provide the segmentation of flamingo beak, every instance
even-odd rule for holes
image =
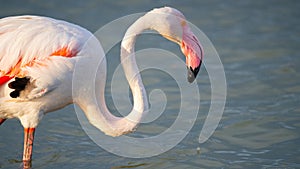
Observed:
[[[187,79],[189,83],[192,83],[195,79],[196,78],[201,66],[203,55],[203,49],[197,38],[195,37],[193,33],[190,32],[188,35],[185,35],[182,41],[181,45],[181,49],[183,53],[186,57],[187,73]]]

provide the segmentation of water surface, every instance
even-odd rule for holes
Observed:
[[[140,159],[134,159],[117,156],[107,152],[99,147],[84,133],[78,121],[72,105],[62,110],[46,115],[37,129],[33,157],[33,168],[135,168],[269,168],[300,168],[300,121],[300,80],[299,69],[300,61],[299,50],[300,34],[299,11],[300,5],[299,1],[252,1],[248,0],[240,1],[222,1],[218,0],[206,1],[139,1],[129,0],[117,2],[113,1],[98,1],[94,0],[78,2],[74,1],[32,1],[12,1],[2,2],[0,8],[0,17],[22,14],[31,14],[44,15],[69,21],[80,25],[93,32],[110,21],[129,14],[147,11],[155,7],[167,5],[180,9],[192,23],[199,27],[211,40],[218,52],[224,65],[228,87],[227,103],[222,119],[214,135],[204,144],[199,145],[198,137],[210,105],[210,83],[205,67],[202,67],[197,81],[201,95],[201,106],[196,123],[185,139],[173,149],[155,157]],[[166,111],[155,122],[140,126],[137,135],[142,134],[154,135],[168,128],[176,118],[180,101],[178,89],[171,77],[159,71],[143,72],[147,90],[162,88],[168,94],[168,102]],[[0,168],[17,168],[20,164],[23,142],[23,130],[18,120],[14,119],[5,122],[0,128]],[[179,47],[155,36],[145,36],[138,40],[139,46],[159,47],[176,52],[180,55]],[[109,72],[108,77],[111,77],[113,69],[119,62],[118,45],[108,54]],[[107,101],[110,109],[114,110],[109,89],[107,86]],[[108,78],[108,85],[112,79]],[[201,151],[196,151],[199,146]]]

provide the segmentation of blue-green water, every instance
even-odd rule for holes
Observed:
[[[134,159],[117,156],[107,152],[95,144],[82,130],[72,106],[45,116],[37,129],[34,146],[33,161],[34,168],[156,168],[274,168],[300,168],[300,108],[299,104],[300,98],[300,55],[298,51],[300,42],[300,3],[296,1],[245,1],[223,1],[219,0],[205,1],[140,1],[128,0],[116,2],[112,1],[36,1],[32,0],[27,2],[23,1],[1,1],[0,12],[0,17],[22,14],[31,14],[44,15],[69,21],[80,25],[93,32],[110,21],[126,15],[138,12],[144,12],[156,7],[167,5],[177,8],[183,12],[189,21],[193,23],[205,33],[215,46],[224,65],[228,87],[226,107],[219,125],[216,131],[208,141],[199,145],[198,141],[199,133],[209,108],[210,94],[210,86],[208,76],[204,66],[201,70],[197,81],[201,94],[201,106],[196,123],[185,139],[179,144],[168,152],[150,158]],[[180,102],[178,89],[166,75],[156,71],[143,73],[147,89],[161,88],[168,91],[168,102],[166,112],[156,121],[145,125],[141,125],[137,133],[157,134],[165,129],[173,123],[177,116],[176,111]],[[23,129],[17,119],[7,121],[0,126],[0,168],[17,168],[21,163],[23,140]],[[111,77],[113,67],[118,64],[118,45],[109,55],[108,59],[109,67],[108,77]],[[178,47],[157,37],[157,45],[180,54]],[[114,109],[108,89],[107,98],[110,109]],[[144,39],[153,38],[145,36]],[[144,40],[137,41],[142,44]],[[201,151],[196,151],[199,146]]]

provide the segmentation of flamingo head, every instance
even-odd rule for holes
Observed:
[[[176,43],[180,46],[181,50],[186,57],[186,64],[188,72],[187,77],[188,82],[192,83],[195,79],[200,69],[204,53],[202,46],[197,38],[191,30],[183,14],[179,11],[173,8],[169,7],[165,7],[152,10],[150,13],[161,14],[155,17],[152,21],[153,29],[157,30],[161,35],[167,39]],[[158,23],[156,18],[160,18]]]

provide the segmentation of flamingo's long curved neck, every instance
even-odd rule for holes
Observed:
[[[101,86],[99,95],[97,95],[99,103],[97,100],[91,98],[90,95],[84,98],[81,102],[81,106],[90,122],[92,124],[103,132],[108,135],[114,136],[118,136],[133,131],[142,118],[148,110],[148,102],[147,97],[143,83],[136,63],[135,54],[135,48],[134,48],[137,36],[145,30],[149,29],[154,30],[158,32],[163,36],[168,39],[176,43],[180,43],[182,37],[181,32],[174,33],[178,36],[176,36],[170,32],[169,22],[174,22],[178,21],[177,17],[175,16],[166,15],[162,13],[149,12],[145,15],[141,17],[130,26],[126,32],[121,44],[121,61],[125,74],[133,95],[134,104],[131,112],[125,117],[117,117],[110,113],[105,103],[104,90],[106,74],[101,74],[100,81],[98,77],[98,82]],[[106,64],[103,64],[101,68],[102,72],[106,72]],[[96,106],[98,102],[100,105]],[[84,93],[89,93],[85,91]]]
[[[134,103],[132,110],[126,117],[117,117],[110,113],[105,103],[104,90],[106,75],[102,73],[99,81],[101,88],[99,89],[101,93],[97,93],[98,102],[89,95],[86,90],[82,95],[88,94],[86,96],[80,96],[83,98],[78,104],[84,111],[90,123],[108,135],[114,136],[118,136],[133,131],[141,120],[142,117],[144,116],[148,109],[148,102],[146,93],[136,62],[134,52],[134,47],[137,36],[144,30],[150,27],[146,24],[148,20],[144,17],[141,17],[128,29],[123,39],[121,46],[121,61],[127,79],[133,95]],[[105,64],[101,69],[105,72],[106,70]],[[93,86],[89,87],[93,89]],[[96,104],[99,103],[99,106]]]

